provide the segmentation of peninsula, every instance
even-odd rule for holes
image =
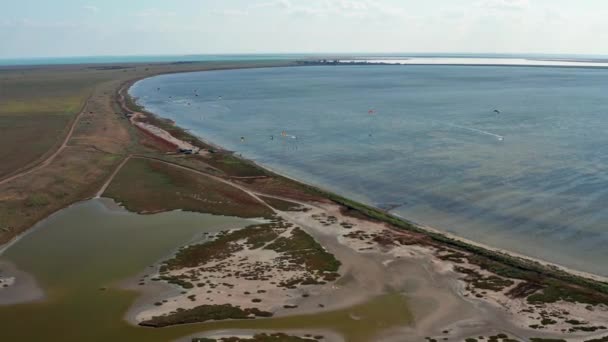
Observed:
[[[124,312],[117,312],[116,320],[126,319],[131,328],[143,334],[131,340],[146,341],[158,331],[173,331],[169,326],[189,329],[172,338],[187,341],[442,341],[608,341],[608,281],[601,277],[576,271],[482,245],[400,219],[380,209],[368,206],[273,172],[189,132],[139,106],[127,89],[138,80],[160,74],[227,69],[307,66],[291,61],[261,61],[249,62],[212,62],[13,67],[0,69],[0,101],[1,146],[0,187],[0,251],[18,247],[19,241],[36,223],[78,202],[110,198],[129,212],[147,215],[178,211],[237,217],[248,221],[247,226],[200,233],[189,243],[167,251],[165,257],[131,278],[96,289],[98,293],[115,289],[137,291],[138,299]],[[46,283],[36,284],[36,275],[9,263],[0,265],[0,306],[9,297],[23,296],[24,302],[49,300],[31,294],[34,288],[44,293]],[[0,308],[0,318],[9,315],[10,310],[26,316],[31,309],[12,302]],[[18,338],[24,327],[6,327],[7,335]],[[33,321],[31,329],[42,323]],[[22,149],[14,149],[16,141]]]

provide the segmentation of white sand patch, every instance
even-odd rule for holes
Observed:
[[[459,268],[473,272],[483,279],[497,276],[457,256],[467,254],[441,246],[432,246],[422,242],[420,234],[390,229],[386,224],[345,216],[338,205],[323,203],[301,203],[308,211],[279,212],[280,217],[293,226],[278,234],[283,237],[289,237],[294,225],[300,227],[316,239],[342,262],[340,273],[344,277],[334,284],[298,286],[294,289],[276,286],[282,281],[306,275],[306,270],[295,265],[288,270],[279,270],[281,254],[272,250],[248,248],[243,240],[238,242],[243,249],[220,261],[214,261],[197,267],[172,271],[172,276],[199,272],[204,286],[186,290],[186,293],[171,297],[163,305],[137,314],[137,320],[141,321],[182,308],[190,308],[204,304],[230,304],[244,308],[256,308],[281,315],[319,312],[358,304],[375,295],[386,293],[387,288],[406,292],[416,318],[415,328],[408,327],[408,333],[421,338],[434,335],[449,327],[451,336],[466,336],[470,332],[480,333],[501,331],[512,332],[516,336],[536,337],[565,335],[568,340],[601,335],[603,331],[567,333],[574,326],[566,320],[578,320],[589,326],[600,326],[608,321],[608,307],[595,305],[591,310],[584,304],[560,302],[537,306],[529,304],[525,298],[512,298],[507,293],[523,281],[517,280],[498,291],[473,288]],[[236,277],[235,272],[244,270],[256,270],[260,272],[258,277]],[[554,318],[556,323],[546,325],[541,329],[532,329],[530,325],[540,325],[544,317]],[[286,305],[298,305],[297,309],[284,309]],[[261,299],[255,304],[252,299]],[[194,295],[194,301],[187,298]]]
[[[469,262],[463,258],[461,263],[438,258],[456,252],[448,249],[441,251],[434,247],[420,244],[384,244],[372,241],[380,236],[390,240],[409,233],[400,234],[388,228],[384,223],[367,221],[343,216],[338,205],[318,204],[307,212],[289,213],[287,219],[317,230],[321,234],[335,236],[338,242],[344,246],[363,254],[377,254],[387,257],[381,263],[386,267],[397,260],[425,260],[430,267],[429,273],[451,275],[456,279],[453,289],[461,296],[472,302],[485,303],[507,317],[512,325],[534,336],[549,334],[565,335],[569,338],[581,338],[600,335],[607,330],[592,332],[569,332],[569,329],[579,326],[608,327],[608,307],[601,305],[592,307],[586,304],[565,302],[564,301],[539,305],[532,305],[524,298],[513,298],[506,293],[524,281],[511,278],[513,284],[499,291],[484,289],[475,289],[463,280],[465,274],[456,272],[455,268],[460,267],[474,271],[482,277],[497,277],[495,274]],[[553,319],[555,323],[542,325],[543,318]],[[339,224],[345,222],[354,227],[346,229]],[[583,324],[571,324],[565,321],[585,322]],[[537,325],[537,330],[529,327]],[[461,255],[467,253],[458,251]]]
[[[178,139],[173,136],[168,132],[156,126],[143,122],[132,120],[132,123],[141,129],[166,141],[176,146],[180,149],[192,150],[194,153],[198,153],[199,148],[198,148],[191,144],[182,140]]]
[[[294,264],[284,259],[284,253],[279,253],[273,250],[261,248],[250,249],[244,239],[236,242],[242,249],[233,253],[228,257],[220,260],[214,260],[195,267],[169,271],[165,276],[177,277],[184,276],[193,277],[197,279],[191,281],[195,287],[191,289],[185,289],[178,295],[168,298],[161,305],[139,312],[136,316],[136,320],[140,322],[147,320],[155,316],[165,315],[180,309],[189,309],[206,304],[229,304],[243,308],[256,308],[264,311],[273,312],[283,309],[286,305],[296,306],[305,293],[328,287],[323,285],[299,285],[293,288],[281,285],[294,279],[307,278],[317,278],[303,265]],[[291,236],[294,227],[289,227],[278,236],[287,238]]]

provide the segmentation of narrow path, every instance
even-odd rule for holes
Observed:
[[[100,189],[96,194],[97,195],[93,198],[100,198],[106,190],[117,174],[128,161],[133,156],[131,155],[127,155],[123,160],[116,168]]]
[[[81,117],[86,111],[87,105],[94,93],[91,93],[85,102],[81,110],[74,119],[70,127],[68,132],[59,148],[52,154],[45,159],[41,161],[37,164],[26,170],[16,174],[4,179],[0,180],[0,185],[4,184],[21,177],[32,173],[40,169],[45,167],[51,163],[67,146],[68,142],[72,136],[76,126],[79,121]]]
[[[268,194],[263,193],[255,191],[253,191],[254,194],[265,197],[281,200],[289,202],[300,205],[306,207],[311,207],[320,209],[324,209],[321,206],[313,204],[314,203],[299,200],[293,199],[287,197]]]
[[[177,164],[171,162],[149,157],[137,155],[132,155],[133,158],[153,160],[159,162],[164,163],[171,166],[189,171],[212,179],[238,189],[246,193],[253,198],[259,202],[272,210],[276,213],[276,209],[271,206],[259,197],[256,192],[254,192],[244,187],[224,179],[220,177],[214,176],[204,172],[188,167]]]

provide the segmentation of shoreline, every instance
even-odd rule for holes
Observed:
[[[589,69],[608,69],[608,62],[587,62],[569,61],[570,64],[562,63],[567,61],[558,61],[554,64],[533,63],[534,61],[541,62],[553,62],[549,60],[541,60],[527,59],[528,63],[517,64],[517,63],[510,64],[506,63],[488,63],[478,62],[470,63],[462,62],[458,63],[445,61],[432,63],[420,61],[425,57],[417,58],[385,59],[346,59],[342,58],[334,59],[297,61],[300,65],[317,66],[446,66],[469,67],[511,67],[534,68],[561,68],[570,69],[574,68]],[[450,59],[449,57],[442,59]]]
[[[600,282],[608,283],[608,276],[604,276],[588,272],[578,270],[565,266],[538,258],[536,258],[523,254],[492,246],[461,237],[453,233],[445,232],[440,229],[421,223],[415,222],[397,214],[394,214],[372,205],[359,203],[363,205],[385,213],[405,222],[411,224],[427,233],[438,234],[445,236],[447,238],[456,240],[476,247],[485,249],[491,252],[503,254],[513,257],[540,264],[545,267],[556,268],[564,272],[572,274],[576,276]],[[317,186],[308,184],[296,178],[292,177],[266,166],[244,157],[235,156],[269,172],[309,187],[317,188],[322,191],[330,193],[332,192]]]
[[[527,301],[528,293],[523,297],[510,297],[508,291],[517,291],[520,285],[530,284],[528,276],[532,273],[542,277],[537,282],[531,281],[539,287],[531,293],[538,293],[539,289],[545,289],[556,281],[570,289],[578,287],[605,296],[608,290],[608,278],[598,275],[568,268],[564,266],[501,249],[495,248],[447,233],[426,225],[416,223],[376,207],[356,202],[320,187],[311,185],[231,152],[215,144],[210,143],[179,126],[173,122],[148,111],[138,105],[128,92],[129,87],[122,87],[121,94],[123,109],[135,117],[141,115],[143,120],[151,118],[147,123],[156,124],[178,134],[202,150],[211,148],[218,149],[217,153],[225,153],[240,161],[263,171],[269,178],[284,179],[295,185],[303,187],[318,197],[318,200],[297,200],[288,196],[282,198],[307,206],[318,204],[327,212],[339,217],[365,221],[368,226],[382,225],[395,239],[415,235],[421,235],[429,239],[413,242],[410,258],[422,250],[437,251],[427,254],[433,261],[426,267],[431,277],[447,277],[452,279],[449,287],[444,288],[446,296],[457,294],[462,302],[466,302],[480,310],[473,318],[473,325],[484,331],[499,331],[512,333],[519,337],[532,334],[552,338],[561,336],[578,341],[597,336],[603,337],[606,331],[584,336],[571,329],[574,333],[560,335],[557,326],[563,332],[568,328],[567,321],[551,326],[539,325],[542,319],[530,317],[526,313],[535,305]],[[523,271],[523,275],[499,275],[513,281],[505,292],[493,292],[489,295],[483,292],[483,299],[462,276],[462,269],[448,257],[444,262],[442,250],[463,252],[466,256],[465,265],[474,267],[465,272],[480,272],[484,278],[497,274],[491,269],[492,262],[505,266],[516,272]],[[591,322],[598,322],[598,313],[602,318],[608,307],[602,302],[597,303],[598,312],[586,315],[583,302],[562,299],[555,302],[547,302],[541,305],[551,312],[573,312],[573,317],[578,318],[584,317]],[[331,249],[334,243],[319,235],[325,234],[313,225],[296,221],[288,220],[304,227],[306,231]],[[466,320],[456,319],[447,326],[454,327],[454,331],[464,337],[470,332]],[[367,254],[366,247],[358,249],[363,256],[379,253],[378,257],[385,258],[397,252],[384,249]],[[437,312],[424,319],[436,329],[437,325],[450,323],[441,319]],[[489,260],[490,264],[470,264],[468,257],[481,257]],[[353,217],[335,208],[351,210],[364,217]],[[384,269],[391,269],[392,260],[385,260]],[[430,335],[432,330],[421,329],[416,332],[424,331]],[[479,316],[479,312],[485,312],[489,317]],[[137,110],[130,109],[129,104],[135,105]],[[543,323],[548,318],[541,313]],[[343,244],[343,238],[338,238],[339,244]],[[338,248],[331,252],[339,255]],[[466,308],[461,301],[460,310]],[[294,311],[289,316],[299,314]],[[278,312],[277,318],[283,316]]]
[[[428,235],[432,238],[438,237],[457,242],[475,248],[482,249],[488,252],[506,256],[510,258],[521,259],[521,261],[536,264],[541,267],[597,282],[608,284],[608,276],[601,275],[572,268],[556,263],[501,248],[495,247],[456,235],[428,225],[410,220],[404,217],[379,208],[373,205],[357,202],[317,185],[313,185],[250,159],[235,154],[221,146],[209,141],[203,137],[191,133],[186,129],[172,123],[172,125],[202,143],[223,152],[232,153],[233,157],[263,170],[268,173],[294,182],[316,191],[323,197],[352,209],[359,210],[339,201],[343,200],[352,203],[357,206],[369,208],[382,213],[411,226],[413,229]],[[154,77],[159,75],[153,75],[129,81],[120,88],[119,93],[123,108],[133,113],[146,114],[162,120],[169,120],[149,111],[136,103],[137,99],[132,97],[129,90],[134,84],[144,79]],[[157,135],[157,138],[164,139],[163,135]],[[134,105],[137,109],[131,109],[129,105]],[[164,140],[172,145],[172,140]],[[229,71],[238,69],[225,69]],[[403,227],[399,229],[409,229]],[[449,241],[439,241],[447,243]],[[136,115],[131,118],[135,119]],[[163,132],[168,133],[160,128]]]

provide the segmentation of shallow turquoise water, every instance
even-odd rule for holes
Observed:
[[[130,91],[150,110],[172,120],[205,138],[279,171],[373,205],[392,209],[394,214],[481,242],[608,276],[608,209],[608,177],[605,171],[608,164],[608,100],[608,69],[435,66],[341,66],[337,67],[302,67],[204,72],[159,76],[138,82]]]

